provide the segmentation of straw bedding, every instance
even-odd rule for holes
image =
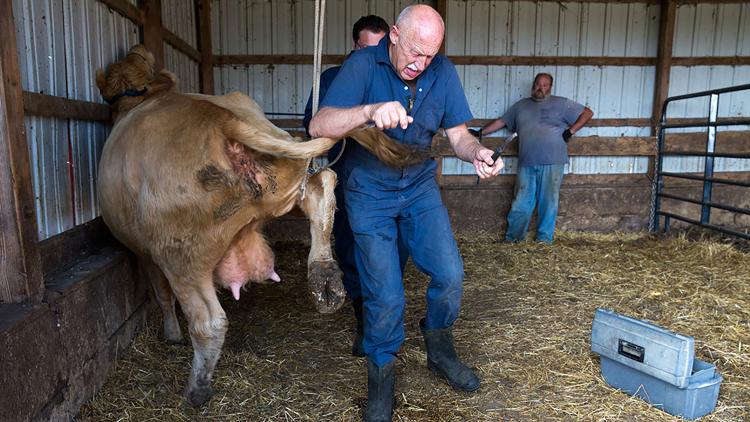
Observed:
[[[649,320],[674,331],[695,337],[697,358],[715,363],[724,378],[716,411],[703,419],[707,421],[750,421],[750,254],[746,244],[682,235],[659,239],[643,234],[560,233],[554,245],[494,243],[488,233],[463,234],[458,243],[465,260],[466,277],[462,312],[454,330],[459,355],[481,375],[482,389],[471,395],[456,392],[427,370],[423,344],[417,324],[424,310],[424,287],[429,279],[409,264],[406,274],[406,339],[398,356],[396,421],[589,420],[668,421],[677,419],[607,386],[599,375],[599,358],[590,352],[589,335],[595,308],[602,307]],[[148,322],[101,391],[79,413],[82,421],[171,421],[204,420],[251,421],[359,421],[366,402],[366,360],[349,355],[354,321],[350,305],[332,315],[317,314],[305,293],[306,246],[300,243],[276,243],[277,269],[283,280],[280,285],[252,285],[236,303],[227,292],[219,293],[231,324],[214,379],[214,396],[204,408],[192,409],[182,398],[192,355],[190,346],[168,346],[160,339],[161,315],[154,309]]]

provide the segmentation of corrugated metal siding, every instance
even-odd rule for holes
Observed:
[[[195,13],[195,4],[194,0],[162,0],[162,23],[164,27],[192,46],[194,48],[198,49],[197,38],[197,29]]]
[[[125,54],[130,47],[138,42],[138,27],[95,0],[57,0],[46,2],[30,0],[13,0],[20,71],[24,90],[88,101],[103,102],[95,85],[95,70],[103,67]],[[40,240],[49,237],[95,217],[98,213],[96,201],[96,168],[107,133],[107,126],[97,123],[27,116],[25,121],[32,171],[32,181],[36,199],[36,207]]]
[[[214,54],[313,54],[314,0],[281,0],[277,1],[251,0],[215,0],[212,4],[212,37]],[[312,86],[312,65],[251,65],[247,66],[221,66],[213,69],[217,94],[239,91],[250,94],[266,112],[302,113]],[[351,28],[355,21],[364,15],[377,14],[392,23],[399,12],[408,4],[425,2],[402,1],[326,0],[326,20],[323,54],[347,54],[352,47]]]
[[[199,63],[194,61],[188,56],[175,49],[167,43],[164,43],[164,58],[165,68],[176,74],[179,80],[179,90],[182,92],[192,92],[196,93],[200,92]]]

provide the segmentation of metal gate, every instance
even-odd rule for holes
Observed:
[[[750,182],[722,177],[714,177],[714,158],[727,158],[750,159],[750,151],[742,151],[738,153],[723,153],[715,152],[718,126],[750,125],[750,118],[718,118],[719,101],[720,95],[738,91],[750,90],[750,84],[736,86],[670,97],[663,104],[661,118],[658,128],[657,143],[657,159],[655,165],[654,182],[652,188],[652,205],[649,228],[652,233],[660,230],[660,217],[664,218],[663,227],[665,232],[669,230],[670,222],[672,218],[688,223],[746,239],[750,239],[750,233],[711,223],[711,209],[719,209],[738,214],[750,215],[750,209],[716,202],[712,200],[712,192],[714,185],[719,184],[735,186],[746,188],[750,187]],[[665,151],[666,130],[678,128],[708,128],[704,151]],[[667,107],[672,102],[709,96],[709,103],[707,119],[693,119],[689,121],[669,122],[666,116]],[[698,156],[704,159],[703,177],[691,173],[663,172],[665,155],[672,156]],[[664,192],[664,177],[703,181],[702,196],[701,200]],[[661,210],[663,198],[700,205],[700,220],[671,212]]]

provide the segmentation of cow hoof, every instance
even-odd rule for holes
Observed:
[[[186,398],[189,404],[195,407],[200,407],[208,401],[212,395],[212,390],[210,386],[197,386],[192,389],[189,388],[186,394]]]
[[[179,338],[166,338],[165,341],[167,345],[174,346],[186,346],[189,344],[188,343],[184,338],[180,336]]]
[[[345,300],[346,294],[342,281],[342,273],[334,260],[328,261],[320,261],[312,262],[308,268],[308,280],[314,303],[318,312],[326,314],[335,312],[341,307]]]

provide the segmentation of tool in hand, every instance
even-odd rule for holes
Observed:
[[[499,159],[502,153],[510,144],[517,136],[517,132],[514,132],[507,137],[506,137],[504,141],[495,149],[492,156],[493,164]],[[476,184],[480,184],[479,183],[481,179],[478,174],[477,177]]]

